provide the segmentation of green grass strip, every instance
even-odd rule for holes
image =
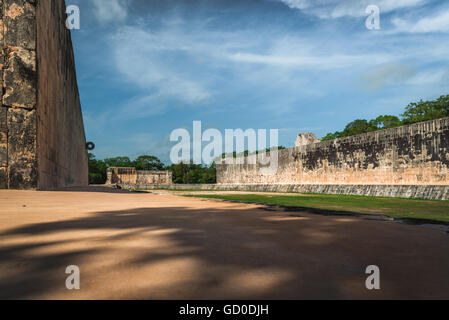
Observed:
[[[279,195],[239,194],[215,194],[213,195],[185,195],[191,197],[237,201],[251,203],[259,203],[292,207],[299,207],[368,214],[383,214],[393,218],[401,218],[424,219],[449,222],[449,201],[418,200],[414,199],[372,197],[344,195],[327,195],[305,194]]]

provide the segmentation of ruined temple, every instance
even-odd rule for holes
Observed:
[[[0,0],[0,74],[2,89],[0,93],[0,188],[23,189],[51,189],[61,187],[88,185],[88,160],[83,122],[75,70],[74,57],[70,32],[65,26],[66,16],[65,0]]]
[[[115,185],[115,184],[134,187],[145,188],[163,185],[172,185],[172,172],[170,171],[137,170],[132,167],[111,167],[107,169],[107,180],[106,185]]]

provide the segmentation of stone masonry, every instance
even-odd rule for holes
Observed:
[[[157,171],[137,170],[132,167],[112,167],[107,169],[107,185],[114,185],[116,184],[128,186],[132,186],[144,188],[153,186],[164,185],[172,185],[172,171]]]
[[[0,188],[23,189],[46,189],[87,184],[88,176],[86,142],[77,85],[70,31],[65,26],[66,13],[64,0],[0,0],[0,74],[2,89],[0,93]]]
[[[304,145],[279,151],[279,163],[277,173],[272,175],[261,175],[259,164],[251,164],[248,157],[244,159],[243,164],[227,164],[223,162],[217,164],[217,180],[218,184],[267,185],[273,184],[306,185],[329,185],[422,186],[449,186],[449,117],[405,126],[328,141]]]
[[[297,135],[295,143],[295,146],[298,147],[311,144],[313,143],[317,143],[322,142],[316,138],[315,134],[311,133],[303,133]]]

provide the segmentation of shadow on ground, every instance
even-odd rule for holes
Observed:
[[[207,299],[292,299],[327,298],[334,299],[359,298],[449,298],[449,259],[446,252],[438,252],[449,248],[446,243],[435,244],[437,236],[424,238],[411,232],[414,227],[341,217],[311,217],[307,214],[275,213],[261,210],[205,209],[192,209],[185,207],[167,207],[163,208],[140,208],[127,210],[100,212],[77,219],[31,224],[15,229],[7,230],[0,234],[0,239],[20,239],[20,243],[0,245],[0,299],[50,298]],[[79,263],[81,267],[84,287],[79,296],[70,296],[65,288],[65,266]],[[383,290],[374,293],[365,289],[365,267],[372,264],[380,265],[382,272]]]
[[[135,190],[135,191],[124,189],[114,189],[113,187],[103,186],[95,186],[91,185],[87,187],[71,187],[56,189],[53,191],[66,192],[82,192],[99,193],[103,193],[122,194],[143,193],[151,193],[147,191],[143,191]]]

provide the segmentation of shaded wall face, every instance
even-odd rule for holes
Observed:
[[[76,80],[73,52],[71,45],[70,31],[65,28],[65,0],[0,0],[0,73],[2,89],[0,95],[0,188],[23,189],[43,189],[88,184],[87,152],[85,146],[84,130]]]
[[[250,183],[327,184],[394,185],[449,185],[449,118],[431,121],[330,141],[279,151],[279,166],[276,175],[261,175],[257,165],[246,164],[236,165],[217,164],[217,183]]]
[[[7,120],[6,122],[7,116],[7,108],[5,108],[0,104],[0,189],[4,189],[7,188]]]
[[[38,79],[38,121],[37,150],[39,178],[37,186],[41,189],[60,187],[88,185],[88,159],[82,114],[76,76],[74,57],[70,32],[65,26],[66,17],[64,0],[52,0],[50,1],[39,1],[37,8],[37,59],[39,68]]]
[[[133,168],[109,168],[107,173],[108,177],[107,184],[126,184],[135,185],[137,180],[137,171]]]

